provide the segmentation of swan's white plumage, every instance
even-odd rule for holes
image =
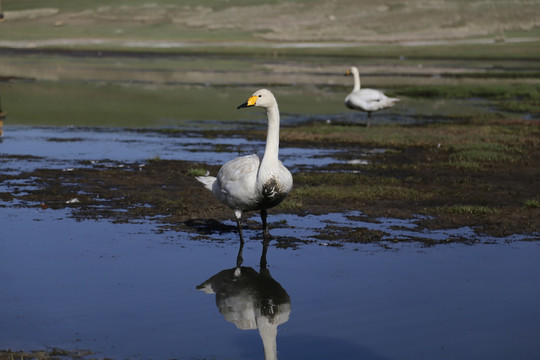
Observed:
[[[371,113],[394,106],[400,99],[387,97],[383,92],[373,89],[361,89],[359,71],[354,65],[347,71],[346,75],[352,74],[354,79],[354,85],[353,90],[345,99],[345,105],[351,109],[363,111],[368,113],[368,121],[367,126],[369,126]]]
[[[257,201],[261,194],[256,190],[257,176],[257,171],[260,165],[260,160],[257,155],[253,154],[236,158],[223,165],[219,171],[217,178],[212,187],[212,191],[218,200],[225,204],[234,210],[246,211],[253,210],[257,210]]]
[[[243,104],[237,108],[255,106],[266,108],[268,123],[267,141],[264,154],[262,159],[255,155],[243,156],[229,161],[222,166],[216,177],[206,176],[197,177],[197,180],[204,184],[206,188],[210,190],[218,200],[235,211],[241,241],[243,242],[240,223],[242,211],[261,210],[261,215],[263,222],[264,236],[268,235],[268,230],[266,224],[266,210],[280,203],[292,189],[293,180],[290,171],[278,160],[279,144],[279,109],[274,96],[269,90],[261,89],[256,92]]]

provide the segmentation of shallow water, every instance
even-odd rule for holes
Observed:
[[[223,234],[220,239],[200,241],[187,234],[174,232],[156,233],[152,223],[114,224],[109,222],[75,221],[62,211],[1,207],[0,277],[2,281],[0,347],[26,350],[54,347],[69,349],[88,349],[112,358],[188,358],[243,359],[263,358],[262,342],[256,330],[239,330],[219,313],[214,297],[195,290],[196,286],[220,271],[234,268],[238,243],[234,233]],[[270,247],[267,258],[271,275],[289,294],[292,306],[289,320],[278,327],[277,346],[280,359],[376,359],[537,358],[540,354],[537,336],[540,330],[539,289],[537,285],[539,242],[505,241],[474,245],[451,244],[425,248],[416,243],[392,245],[392,251],[374,245],[349,245],[339,248],[324,246],[322,242],[301,245],[297,250]],[[262,248],[260,242],[248,240],[244,252],[244,264],[257,270]],[[287,223],[301,227],[301,219],[289,218]],[[274,230],[274,237],[283,233]]]
[[[268,251],[268,271],[290,296],[291,310],[288,321],[278,326],[277,347],[280,359],[441,359],[474,358],[480,359],[539,358],[540,350],[537,335],[540,331],[540,290],[538,284],[540,245],[531,235],[496,238],[476,234],[469,228],[428,231],[417,228],[415,221],[384,218],[366,223],[361,212],[316,216],[270,215],[269,221],[279,225],[271,231],[275,239]],[[263,358],[263,346],[258,330],[240,330],[219,312],[215,297],[196,290],[196,286],[223,270],[234,268],[238,249],[237,235],[233,232],[216,233],[205,236],[165,230],[149,220],[122,225],[104,221],[76,221],[67,210],[16,207],[15,203],[1,202],[0,207],[0,280],[3,285],[0,295],[0,349],[42,349],[48,347],[93,350],[98,356],[119,359],[181,358],[246,359]],[[141,133],[115,129],[18,127],[9,125],[0,145],[0,151],[7,158],[0,170],[12,173],[43,167],[56,167],[68,170],[83,160],[102,162],[141,162],[156,156],[168,159],[187,159],[215,164],[238,154],[261,148],[259,142],[237,139],[172,136],[154,132]],[[320,235],[341,229],[366,228],[389,233],[385,244],[339,244]],[[321,156],[320,151],[283,149],[283,161],[291,167],[315,166],[325,161],[336,162],[331,151]],[[258,228],[245,229],[244,265],[258,272],[262,248]],[[473,245],[451,243],[427,247],[417,242],[393,242],[394,237],[402,240],[424,238],[440,241],[455,238],[468,238]],[[282,249],[276,245],[281,237],[293,237],[301,240],[295,248]],[[234,305],[248,303],[246,313],[255,311],[253,304],[240,295],[228,299]],[[2,188],[11,188],[17,184],[3,183]]]
[[[183,160],[214,165],[219,165],[235,157],[260,152],[264,147],[264,141],[252,141],[242,138],[204,138],[200,134],[192,133],[188,135],[173,136],[158,132],[140,132],[111,128],[98,128],[6,126],[4,135],[0,140],[0,155],[5,157],[2,171],[11,172],[30,171],[40,167],[69,169],[75,166],[81,166],[80,161],[95,162],[142,162],[156,158],[167,160]],[[280,150],[280,157],[291,170],[308,167],[325,166],[329,164],[343,162],[335,158],[336,150],[297,148],[288,147]]]

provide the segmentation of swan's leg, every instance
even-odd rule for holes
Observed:
[[[243,262],[243,258],[242,254],[243,252],[244,242],[242,236],[240,234],[241,240],[238,253],[237,256],[237,260],[236,267],[239,268],[240,268]]]
[[[265,269],[267,265],[266,259],[267,249],[270,242],[270,236],[268,228],[267,217],[267,210],[265,209],[261,209],[261,217],[263,228],[263,249],[260,261],[260,265],[261,269]]]
[[[242,251],[243,251],[244,241],[242,232],[241,219],[242,212],[240,211],[235,211],[236,218],[237,222],[237,226],[239,234],[240,240],[240,246],[239,251],[237,257],[237,267],[241,266],[243,262]]]
[[[267,221],[267,210],[265,209],[261,209],[261,216],[263,231],[263,241],[269,241],[269,238],[270,236]]]
[[[368,114],[367,118],[367,122],[366,127],[370,127],[371,113],[369,110],[367,113]]]
[[[242,231],[241,221],[238,217],[237,219],[237,226],[239,233],[240,241],[242,245],[244,242]]]
[[[262,269],[266,269],[267,267],[267,262],[266,258],[268,246],[270,241],[264,240],[263,243],[263,247],[262,254],[260,260],[260,268]]]

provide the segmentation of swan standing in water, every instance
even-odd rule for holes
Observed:
[[[219,201],[234,210],[241,243],[241,247],[244,242],[241,226],[241,217],[243,212],[247,211],[260,210],[263,228],[263,237],[265,242],[269,242],[269,235],[267,221],[267,209],[274,207],[283,201],[292,188],[293,179],[291,174],[278,158],[280,117],[277,102],[274,96],[269,90],[259,89],[245,102],[236,109],[255,106],[264,108],[267,114],[268,124],[267,137],[265,151],[261,160],[256,154],[236,158],[224,164],[218,172],[217,177],[209,176],[201,176],[196,178],[210,190]]]
[[[361,89],[359,71],[355,66],[352,66],[346,73],[345,75],[353,75],[354,79],[354,86],[353,90],[345,99],[345,104],[349,109],[360,110],[368,113],[367,126],[368,128],[370,126],[371,112],[375,112],[387,108],[394,106],[395,102],[400,100],[396,98],[389,98],[382,91],[371,89]]]

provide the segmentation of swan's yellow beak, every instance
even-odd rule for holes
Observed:
[[[350,68],[349,71],[348,69],[344,75],[345,76],[351,75],[351,73]]]
[[[237,109],[254,106],[255,105],[258,98],[257,96],[251,96],[246,102],[238,106]]]

